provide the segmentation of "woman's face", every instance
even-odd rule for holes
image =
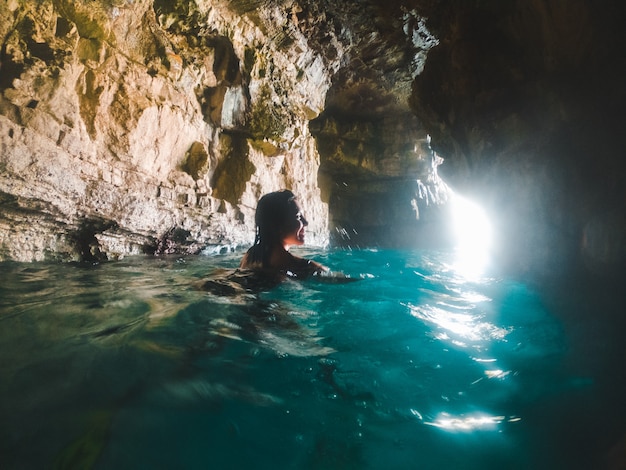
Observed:
[[[283,244],[286,248],[292,245],[303,245],[305,240],[305,228],[308,224],[308,222],[303,215],[301,210],[296,201],[293,201],[293,206],[290,211],[290,214],[286,222],[285,231],[285,235],[283,238]]]

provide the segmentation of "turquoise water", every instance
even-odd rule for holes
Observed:
[[[360,281],[346,284],[290,280],[255,294],[232,290],[218,295],[195,288],[204,279],[222,280],[238,263],[240,253],[179,258],[134,258],[98,265],[0,264],[0,396],[1,400],[0,467],[4,469],[54,468],[319,469],[467,469],[607,468],[626,454],[618,445],[626,432],[622,296],[590,295],[566,284],[541,290],[519,281],[490,275],[467,278],[455,271],[453,253],[362,250],[358,251],[310,251],[305,254]]]

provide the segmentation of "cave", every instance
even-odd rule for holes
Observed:
[[[256,203],[263,194],[284,188],[294,191],[309,220],[307,241],[312,247],[340,251],[450,250],[457,243],[452,230],[471,233],[478,223],[477,215],[454,227],[455,201],[466,199],[482,209],[491,222],[489,254],[501,276],[514,276],[540,290],[546,303],[562,305],[560,296],[579,291],[585,311],[605,323],[589,334],[624,328],[622,282],[626,262],[626,175],[623,138],[626,102],[625,3],[618,0],[509,0],[140,0],[7,0],[0,7],[0,265],[7,273],[44,265],[101,266],[149,258],[165,264],[212,253],[240,253],[254,242]],[[320,360],[314,381],[327,384],[338,397],[370,408],[374,400],[349,393],[336,379],[340,369],[333,361]],[[357,450],[320,439],[314,453],[341,468],[362,468],[348,457]],[[620,438],[615,468],[624,468],[623,431],[614,424],[594,453],[603,453]],[[98,340],[133,330],[134,326],[114,324],[88,334]],[[600,357],[623,353],[623,348],[610,342]],[[617,373],[615,390],[624,390],[624,372]],[[225,432],[240,436],[235,423]]]
[[[338,247],[403,247],[445,245],[448,192],[453,190],[476,200],[494,217],[496,256],[512,271],[542,274],[570,268],[617,277],[624,265],[624,197],[621,142],[624,62],[619,52],[624,7],[608,1],[594,8],[581,1],[574,6],[550,2],[521,3],[412,1],[384,3],[373,1],[336,4],[329,2],[225,2],[154,2],[133,6],[108,2],[93,4],[53,2],[36,11],[28,2],[3,5],[2,86],[3,170],[1,191],[12,204],[3,204],[1,260],[81,259],[83,251],[72,236],[91,219],[105,220],[96,250],[106,259],[153,251],[161,239],[176,228],[189,232],[194,246],[250,244],[252,212],[259,195],[282,186],[296,190],[311,213],[313,242]],[[31,232],[32,221],[45,221],[46,230]],[[29,244],[14,243],[15,238],[29,239]]]

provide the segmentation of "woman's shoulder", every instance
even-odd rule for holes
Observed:
[[[240,269],[246,269],[255,270],[264,268],[262,255],[259,251],[259,246],[255,245],[248,250],[243,256],[240,262]]]
[[[252,269],[251,265],[253,264],[251,261],[250,253],[248,250],[243,256],[240,262],[240,269]]]

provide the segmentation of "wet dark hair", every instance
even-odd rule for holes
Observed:
[[[272,249],[276,244],[281,242],[283,237],[286,233],[291,222],[299,211],[296,201],[295,195],[287,189],[265,194],[259,201],[257,206],[255,215],[256,233],[254,244],[248,252],[249,261],[254,264],[260,263],[262,267],[267,267],[269,263],[269,259]]]

